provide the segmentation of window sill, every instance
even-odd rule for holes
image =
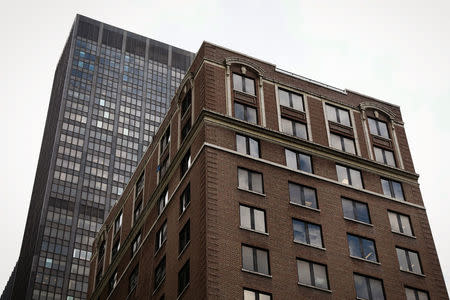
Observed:
[[[156,295],[158,291],[165,281],[165,277],[167,276],[164,276],[164,277],[161,281],[155,288],[152,294],[154,297],[155,293]]]
[[[252,274],[261,276],[267,278],[272,278],[272,276],[267,274],[257,272],[249,270],[243,269],[242,267],[241,271]]]
[[[406,273],[418,276],[423,278],[427,277],[423,274],[421,273],[415,273],[410,271],[404,270],[399,269],[401,270],[399,271]]]
[[[402,236],[414,239],[416,239],[416,236],[412,235],[408,235],[403,233],[391,230],[392,233]]]
[[[189,282],[180,293],[177,297],[177,300],[181,298],[190,285],[190,282]]]
[[[240,226],[239,227],[240,229],[252,232],[263,235],[268,236],[269,236],[269,233],[265,232],[263,232],[247,228]]]
[[[320,209],[311,207],[304,205],[293,202],[290,202],[291,205],[292,203],[292,205],[308,209],[313,211],[320,212]]]
[[[321,291],[329,293],[332,293],[332,291],[328,289],[318,287],[302,283],[298,282],[298,285],[304,287],[315,289]]]
[[[181,213],[178,218],[179,221],[183,216],[189,207],[190,205],[190,201],[185,208]]]
[[[266,197],[266,194],[250,190],[239,187],[237,189],[242,191],[247,192],[261,196]]]
[[[350,258],[361,261],[371,263],[377,265],[381,265],[381,263],[377,261],[373,261],[358,257],[357,257],[350,255]]]
[[[367,226],[372,227],[373,227],[373,224],[364,222],[362,221],[357,220],[346,217],[344,217],[345,220],[353,222]]]
[[[297,241],[294,240],[293,242],[296,244],[302,245],[313,248],[318,249],[324,251],[326,251],[326,248],[313,245]]]
[[[183,249],[182,249],[177,258],[179,260],[190,244],[190,241],[188,241],[188,242]]]

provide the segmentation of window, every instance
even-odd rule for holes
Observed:
[[[242,245],[242,259],[243,269],[248,271],[255,272],[267,275],[270,275],[269,260],[269,256],[267,250],[251,247],[250,246]]]
[[[138,273],[139,269],[138,268],[138,264],[133,270],[131,274],[130,273],[129,282],[129,293],[135,289],[137,285],[138,281]]]
[[[389,135],[387,125],[386,123],[372,118],[368,118],[369,128],[371,134],[376,135],[389,139]]]
[[[394,154],[392,151],[384,149],[377,147],[374,146],[374,150],[375,156],[376,161],[381,163],[386,164],[390,166],[396,166],[395,161]]]
[[[167,147],[170,142],[170,126],[168,126],[168,127],[163,135],[161,139],[160,146],[160,150],[162,154],[164,151]]]
[[[134,212],[134,222],[135,224],[137,220],[138,220],[140,215],[141,215],[142,209],[142,199],[141,202],[140,200],[138,204],[137,202]]]
[[[259,150],[259,141],[249,137],[236,134],[236,147],[238,152],[256,157],[260,157]]]
[[[354,140],[349,138],[331,133],[330,132],[331,147],[332,147],[339,150],[353,154],[356,154],[356,152]]]
[[[156,234],[155,251],[155,252],[158,251],[166,240],[167,236],[167,222],[165,221]]]
[[[186,94],[182,101],[181,106],[181,116],[184,116],[187,111],[191,106],[192,98],[192,90],[189,90]]]
[[[285,148],[286,164],[290,169],[295,169],[303,171],[310,173],[312,173],[312,167],[311,156],[301,153],[286,149]]]
[[[188,184],[181,195],[180,200],[180,215],[185,211],[190,202],[190,184]]]
[[[347,234],[348,245],[349,245],[350,256],[355,257],[361,258],[367,260],[377,262],[377,257],[376,253],[375,244],[373,240],[350,234]]]
[[[241,120],[256,124],[257,124],[257,115],[256,108],[246,105],[235,102],[235,117]]]
[[[155,270],[155,280],[154,284],[155,288],[154,289],[156,290],[164,280],[165,279],[166,271],[166,257],[164,256],[158,265]]]
[[[427,292],[418,289],[407,287],[405,287],[405,291],[406,297],[407,300],[429,300],[429,296]]]
[[[354,274],[354,282],[356,293],[357,299],[378,300],[385,300],[382,281],[377,279],[361,275]]]
[[[240,168],[238,168],[238,180],[239,188],[243,189],[260,193],[263,193],[263,178],[261,173],[254,172],[246,169]]]
[[[159,167],[160,175],[159,181],[160,180],[161,180],[165,174],[167,170],[168,165],[168,161],[169,157],[167,156],[161,163]]]
[[[116,269],[113,274],[111,276],[109,280],[109,293],[111,293],[116,286],[118,281],[118,274]]]
[[[191,159],[190,150],[188,150],[183,158],[181,162],[180,171],[181,169],[181,177],[185,176],[184,175],[188,170],[191,165]]]
[[[352,185],[352,186],[363,189],[362,177],[361,179],[361,173],[359,170],[353,169],[349,167],[345,167],[340,165],[336,165],[336,166],[338,181],[344,184]]]
[[[184,140],[187,136],[191,128],[191,121],[190,117],[188,121],[186,121],[186,122],[182,128],[181,133],[181,142],[185,141]]]
[[[397,247],[396,250],[400,267],[400,270],[405,271],[406,271],[418,274],[423,274],[422,271],[419,256],[417,252]]]
[[[120,248],[120,239],[117,239],[113,245],[111,252],[111,256],[113,260],[114,259],[118,252]]]
[[[140,194],[139,193],[143,190],[144,182],[144,173],[142,173],[139,178],[136,184],[136,196]]]
[[[106,246],[106,242],[107,241],[103,240],[100,245],[98,252],[98,261],[100,261],[100,260],[103,256],[105,252]]]
[[[100,266],[97,272],[95,280],[95,287],[97,287],[100,282],[102,278],[103,273],[102,266]]]
[[[252,230],[260,232],[266,233],[265,211],[260,209],[255,208],[243,205],[240,205],[240,224],[241,228],[249,229]]]
[[[161,214],[165,207],[168,203],[168,192],[167,187],[166,189],[161,195],[159,199],[159,214]]]
[[[348,199],[342,198],[342,205],[344,217],[350,219],[355,220],[369,224],[371,223],[368,206],[366,203],[361,202]]]
[[[188,220],[186,224],[184,226],[179,233],[179,253],[180,253],[185,249],[188,244],[190,240],[190,220]]]
[[[289,119],[283,118],[281,118],[282,132],[291,135],[304,139],[308,139],[307,129],[306,125],[302,123],[294,121]]]
[[[272,298],[273,297],[269,294],[258,291],[246,289],[244,289],[244,300],[271,300]]]
[[[190,272],[189,259],[181,269],[178,274],[178,295],[179,295],[184,292],[184,291],[187,287],[190,281]]]
[[[237,91],[243,92],[248,94],[255,95],[255,85],[254,80],[240,75],[236,74],[233,73],[233,89]]]
[[[290,202],[294,204],[308,207],[317,209],[318,208],[316,195],[316,190],[312,188],[301,185],[295,183],[289,182],[289,186]]]
[[[392,211],[388,211],[388,215],[392,231],[397,233],[406,234],[404,235],[414,236],[413,231],[411,225],[409,216],[408,216],[398,213]]]
[[[114,224],[114,235],[116,235],[119,231],[121,229],[122,221],[122,210],[116,218]]]
[[[313,246],[323,248],[322,235],[321,230],[321,226],[311,223],[295,219],[293,219],[293,223],[294,241],[296,242]]]
[[[348,110],[343,109],[333,106],[326,104],[326,108],[327,118],[330,122],[331,121],[344,125],[351,127],[350,116],[350,115]]]
[[[278,89],[278,93],[280,104],[280,105],[302,111],[304,111],[303,96],[286,90],[280,89]]]
[[[404,197],[401,183],[393,180],[382,178],[381,179],[381,183],[384,195],[399,200],[405,201]]]
[[[132,258],[135,255],[140,245],[141,241],[141,233],[140,231],[134,239],[132,243]]]
[[[307,285],[308,286],[312,286],[328,290],[327,270],[325,265],[319,264],[304,260],[298,259],[297,260],[298,276],[299,280],[299,284]]]

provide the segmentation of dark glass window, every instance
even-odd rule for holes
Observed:
[[[182,129],[181,134],[181,142],[183,142],[188,134],[191,128],[191,119],[189,118],[186,122]]]
[[[358,188],[363,188],[363,184],[362,180],[361,173],[360,171],[352,168],[343,166],[336,164],[336,166],[338,181],[345,184],[351,185]]]
[[[114,259],[118,252],[120,248],[120,239],[117,239],[113,245],[111,254],[112,258],[113,259]]]
[[[233,89],[242,92],[253,95],[255,95],[255,84],[253,79],[248,78],[241,75],[235,74],[233,72]]]
[[[181,116],[184,116],[187,111],[191,105],[192,99],[192,93],[190,89],[186,94],[182,101],[181,106]]]
[[[140,216],[142,211],[142,201],[143,200],[139,201],[136,205],[134,212],[134,223],[136,223]]]
[[[254,290],[246,289],[244,287],[244,300],[271,300],[272,298],[273,297],[269,294],[262,292]]]
[[[116,286],[118,281],[118,274],[116,269],[113,274],[111,276],[108,283],[109,283],[108,286],[109,293],[111,293]]]
[[[405,291],[406,297],[407,300],[429,300],[429,296],[427,292],[417,289],[409,287],[405,287]]]
[[[243,205],[240,205],[240,226],[243,228],[266,233],[265,211],[260,209]]]
[[[166,257],[164,256],[158,265],[155,270],[154,289],[156,290],[163,281],[164,281],[166,273]]]
[[[392,151],[377,147],[374,147],[375,158],[377,162],[378,162],[391,166],[395,167],[396,165],[395,161],[394,154]]]
[[[396,250],[400,267],[400,270],[412,272],[418,274],[423,274],[422,271],[419,256],[417,252],[397,247]]]
[[[332,147],[339,150],[353,154],[356,154],[355,144],[354,140],[343,136],[330,133],[331,147]]]
[[[383,285],[382,281],[377,279],[361,275],[354,274],[354,282],[356,293],[357,299],[376,300],[384,300],[385,298],[383,289]]]
[[[140,231],[134,239],[132,243],[132,257],[134,256],[138,249],[140,245],[141,241],[141,233]]]
[[[185,248],[188,244],[190,240],[190,220],[188,220],[186,224],[184,226],[179,233],[179,253],[181,253]]]
[[[331,121],[342,124],[342,125],[351,126],[350,115],[348,110],[343,109],[333,106],[326,104],[326,108],[327,116],[328,120]]]
[[[97,287],[100,282],[102,278],[103,273],[102,266],[100,266],[97,272],[95,280],[95,286]]]
[[[160,146],[161,152],[162,154],[170,142],[170,125],[166,130],[164,134],[161,139]]]
[[[190,272],[189,259],[181,269],[178,274],[178,295],[180,295],[187,287],[190,281]]]
[[[287,166],[292,169],[295,169],[311,173],[313,172],[312,167],[311,157],[312,156],[297,152],[287,149],[285,149],[286,163]]]
[[[280,105],[292,108],[297,110],[304,111],[303,96],[286,90],[280,89],[278,89],[278,93],[280,104]]]
[[[368,118],[369,128],[371,134],[376,135],[389,139],[389,134],[388,130],[387,125],[386,123],[372,118]]]
[[[301,185],[295,183],[289,182],[289,187],[290,201],[291,203],[299,205],[317,209],[318,207],[316,194],[316,190],[312,188]]]
[[[144,182],[144,173],[142,173],[139,178],[136,184],[136,196],[140,194],[139,193],[143,190]]]
[[[393,180],[382,178],[381,177],[381,182],[384,195],[385,195],[389,197],[404,201],[404,196],[401,183]]]
[[[377,256],[375,246],[375,244],[373,240],[350,234],[347,234],[348,244],[349,246],[350,256],[356,257],[371,261],[377,262]]]
[[[238,152],[253,156],[254,157],[260,157],[259,148],[259,141],[250,137],[245,136],[237,134],[236,135],[236,147]]]
[[[291,135],[304,139],[308,139],[307,129],[306,125],[302,123],[292,120],[284,118],[281,118],[282,132]]]
[[[270,275],[269,260],[269,255],[267,250],[257,248],[244,245],[242,245],[242,257],[243,269],[254,272]]]
[[[256,124],[257,124],[257,115],[256,108],[250,106],[235,102],[235,117],[241,120]]]
[[[261,173],[256,172],[241,168],[238,168],[238,186],[243,189],[253,191],[260,193],[264,193],[263,186],[263,177]]]
[[[164,176],[167,170],[168,164],[168,156],[161,162],[160,167],[160,176],[159,180],[161,180]]]
[[[161,195],[158,202],[158,206],[159,208],[158,213],[161,214],[165,207],[168,203],[169,199],[168,198],[168,192],[167,187],[164,192]]]
[[[117,217],[116,217],[114,225],[114,235],[118,233],[121,227],[122,223],[122,210]]]
[[[190,202],[190,184],[188,184],[182,194],[180,198],[180,214],[184,212],[185,211],[187,207]]]
[[[294,241],[299,243],[306,244],[318,247],[323,248],[322,235],[321,230],[321,226],[316,224],[311,223],[295,219],[293,219],[293,223]]]
[[[135,289],[137,285],[138,281],[138,273],[139,271],[138,264],[133,270],[131,274],[130,273],[129,282],[129,293]]]
[[[190,150],[188,150],[182,160],[181,163],[180,169],[181,173],[181,177],[185,176],[184,175],[188,170],[191,164],[191,159]]]
[[[167,238],[167,222],[165,221],[156,234],[155,251],[158,251],[166,240]]]
[[[388,211],[389,221],[390,221],[391,229],[394,232],[400,233],[411,236],[414,236],[409,216],[398,213],[392,211]]]
[[[304,260],[297,259],[297,263],[299,283],[304,285],[313,286],[324,289],[328,289],[328,282],[327,269],[325,265],[319,264]]]
[[[98,260],[100,260],[103,256],[105,252],[106,242],[107,241],[103,240],[100,245],[98,252]]]
[[[350,219],[370,224],[371,223],[370,218],[368,206],[366,203],[361,202],[348,199],[342,198],[342,205],[344,217]]]

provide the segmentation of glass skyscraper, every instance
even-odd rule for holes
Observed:
[[[37,170],[20,254],[12,286],[12,299],[54,299],[73,300],[86,298],[92,242],[105,217],[120,195],[164,117],[170,101],[194,57],[193,53],[81,16],[77,15],[56,70]]]

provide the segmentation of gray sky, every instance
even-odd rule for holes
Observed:
[[[384,0],[370,1],[211,1],[155,1],[151,0],[107,1],[42,1],[2,1],[0,19],[2,69],[0,73],[1,106],[0,131],[0,165],[2,169],[0,173],[0,233],[2,240],[0,251],[0,294],[18,257],[34,179],[55,68],[76,13],[80,13],[98,20],[195,52],[205,40],[239,51],[275,64],[280,68],[341,88],[346,88],[396,104],[401,108],[416,170],[421,176],[419,181],[446,283],[450,288],[450,242],[448,237],[450,202],[448,185],[450,181],[448,148],[450,137],[450,124],[446,121],[450,106],[450,1],[388,1]]]

